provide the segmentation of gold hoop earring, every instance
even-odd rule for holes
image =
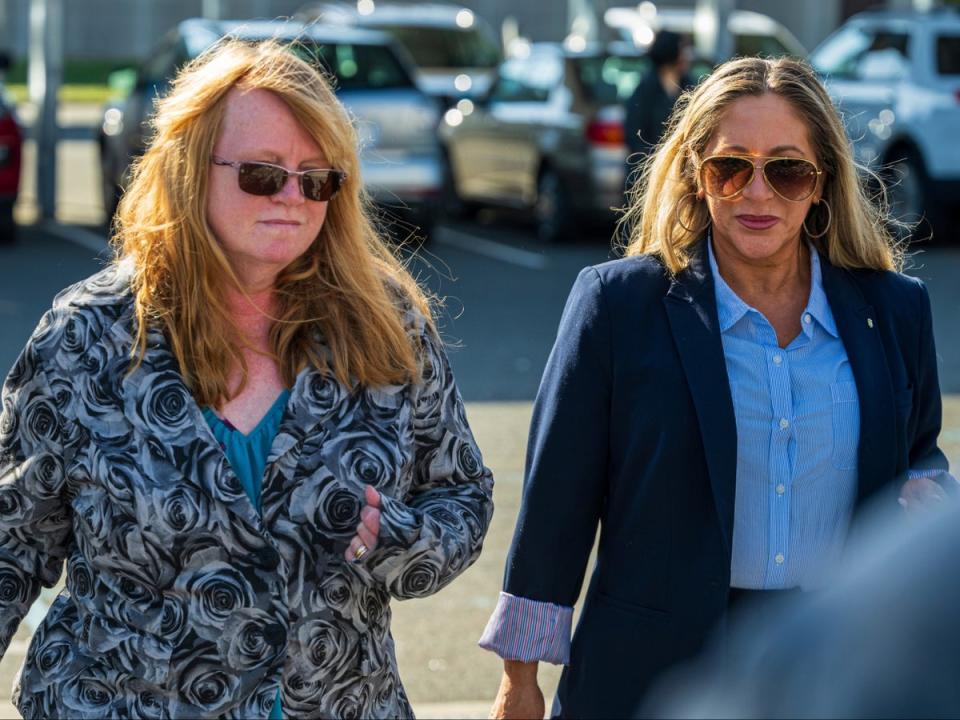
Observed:
[[[818,234],[814,234],[810,232],[806,225],[806,220],[803,221],[802,226],[809,239],[817,239],[823,237],[829,231],[832,220],[832,212],[828,202],[824,199],[820,199],[818,205],[822,204],[826,208],[828,217],[826,225],[822,231]]]
[[[680,215],[680,208],[685,199],[692,196],[696,199],[697,193],[691,192],[682,196],[675,206],[675,221],[685,230],[694,235],[698,235],[709,227],[711,220],[708,213],[707,221],[701,228],[694,230],[686,226],[682,221]]]

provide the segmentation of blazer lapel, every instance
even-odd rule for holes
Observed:
[[[152,474],[150,482],[166,481],[162,474],[171,474],[174,482],[180,479],[198,488],[216,502],[220,502],[258,531],[263,529],[260,518],[209,427],[181,374],[175,358],[161,332],[151,331],[148,338],[148,349],[143,362],[130,375],[123,374],[118,380],[123,386],[124,415],[134,432],[135,441],[151,449],[159,456],[156,464],[144,465],[141,471]],[[125,349],[129,347],[131,340],[127,329],[130,323],[129,316],[115,323],[112,329],[116,346]]]
[[[851,273],[835,267],[821,254],[823,285],[855,378],[860,410],[860,436],[858,448],[858,503],[889,480],[896,465],[895,401],[879,327],[880,320],[866,300]]]
[[[701,240],[692,250],[691,262],[688,268],[675,277],[664,299],[664,303],[675,343],[694,403],[700,432],[703,442],[714,499],[728,554],[732,549],[736,469],[736,425],[721,339],[713,279],[708,264],[705,241]]]

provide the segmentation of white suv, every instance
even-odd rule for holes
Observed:
[[[853,16],[814,51],[809,62],[823,75],[833,97],[843,115],[858,161],[875,171],[882,171],[888,179],[891,207],[895,216],[910,223],[928,219],[937,237],[951,232],[951,217],[960,205],[960,12],[955,8],[941,8],[925,13],[870,11]]]

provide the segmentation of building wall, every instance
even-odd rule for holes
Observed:
[[[63,0],[65,15],[65,55],[70,58],[109,58],[126,59],[143,57],[163,33],[181,19],[202,15],[204,0]],[[518,23],[521,34],[536,40],[560,40],[566,35],[568,0],[433,0],[466,6],[488,21],[498,33],[504,19],[511,15]],[[807,0],[803,2],[783,2],[779,0],[737,0],[737,7],[767,13],[787,26],[807,48],[811,49],[840,23],[844,0]],[[26,56],[29,33],[29,0],[0,0],[0,46],[17,58]],[[306,0],[218,0],[222,16],[238,18],[287,16],[293,14]],[[636,4],[631,0],[592,0],[597,7]],[[696,0],[670,0],[669,5],[693,6]]]

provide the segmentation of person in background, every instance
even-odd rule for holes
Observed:
[[[41,586],[55,585],[66,561],[66,583],[31,640],[13,700],[25,718],[46,717],[413,717],[397,671],[388,600],[423,597],[446,585],[477,558],[492,514],[492,481],[468,427],[464,409],[423,293],[372,228],[362,191],[355,129],[321,73],[286,45],[225,40],[185,67],[157,107],[151,144],[137,163],[115,225],[116,261],[101,272],[59,294],[3,385],[0,421],[0,649],[5,650]]]
[[[693,83],[687,75],[690,65],[691,48],[683,36],[668,30],[661,30],[656,35],[647,52],[652,67],[643,76],[626,104],[624,130],[628,153],[625,175],[625,190],[629,191],[636,181],[636,174],[646,158],[660,141],[677,99],[682,91]]]
[[[743,58],[725,63],[680,100],[670,129],[633,196],[627,257],[582,270],[571,291],[534,406],[522,502],[499,600],[479,644],[504,658],[504,673],[491,715],[500,718],[542,717],[545,703],[536,679],[538,662],[565,664],[552,711],[559,717],[629,717],[636,714],[651,683],[667,669],[696,654],[732,607],[823,588],[859,507],[877,492],[888,488],[910,510],[941,502],[956,485],[939,444],[941,405],[929,296],[922,282],[899,273],[902,255],[861,183],[841,119],[812,68],[792,59]],[[599,527],[596,559],[573,638],[572,618]]]

